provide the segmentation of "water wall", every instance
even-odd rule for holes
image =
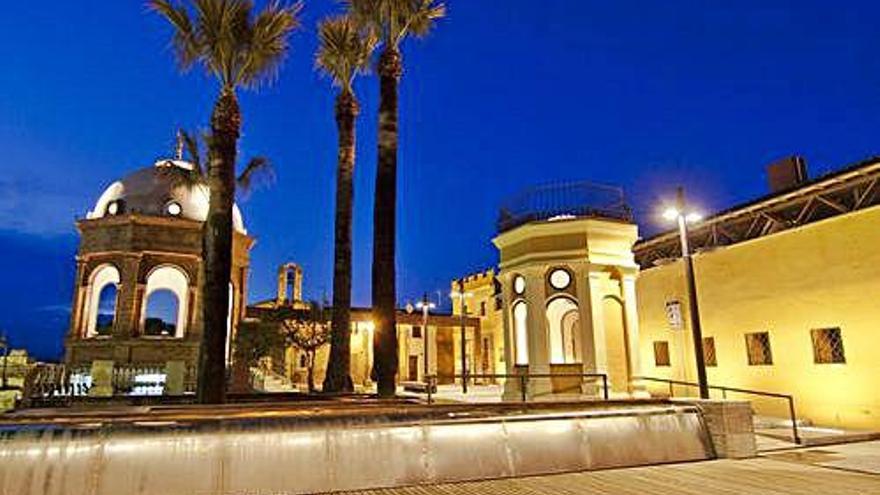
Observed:
[[[331,421],[276,425],[269,423],[197,429],[150,423],[149,430],[104,428],[31,428],[8,431],[0,439],[0,493],[45,495],[194,494],[293,494],[348,490],[531,475],[707,459],[712,457],[712,449],[698,411],[691,406],[658,406],[649,408],[533,413],[476,418],[456,417],[411,420],[340,418]]]

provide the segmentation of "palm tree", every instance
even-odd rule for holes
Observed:
[[[352,260],[353,179],[355,162],[356,118],[359,112],[359,104],[352,87],[355,77],[368,71],[371,54],[376,44],[375,38],[359,29],[349,16],[339,16],[324,20],[319,25],[320,44],[316,56],[316,68],[331,79],[334,86],[340,87],[335,104],[335,117],[338,133],[338,154],[335,215],[335,240],[331,348],[323,388],[323,392],[352,392],[353,388],[350,372],[350,323]]]
[[[193,166],[192,170],[184,170],[184,175],[177,174],[172,178],[180,180],[190,187],[197,184],[207,184],[206,170],[210,160],[203,151],[204,146],[210,154],[211,144],[211,135],[207,132],[202,133],[201,140],[195,134],[179,128],[178,133],[178,158],[183,159],[185,154],[188,162]],[[242,171],[235,179],[236,189],[240,197],[249,195],[256,187],[260,183],[274,180],[274,169],[270,160],[264,156],[256,156],[249,159]],[[181,170],[169,168],[166,170]]]
[[[255,88],[276,76],[288,49],[288,36],[299,24],[298,16],[302,4],[283,5],[274,1],[255,14],[252,0],[186,0],[186,5],[178,5],[172,0],[149,0],[148,6],[167,20],[173,27],[172,45],[183,72],[199,64],[220,83],[220,90],[211,115],[211,134],[207,180],[210,192],[209,211],[204,227],[203,244],[204,279],[202,289],[203,322],[204,328],[199,363],[198,398],[201,403],[222,403],[225,398],[225,353],[229,302],[228,287],[231,269],[232,227],[232,214],[235,191],[235,167],[242,120],[237,94],[238,88]]]
[[[395,265],[398,126],[398,86],[403,67],[400,43],[409,36],[423,37],[429,33],[436,20],[446,15],[445,6],[432,0],[345,0],[353,18],[377,37],[382,44],[377,71],[380,78],[380,96],[378,142],[378,160],[375,186],[372,279],[373,318],[375,323],[374,346],[374,369],[378,382],[378,394],[383,397],[395,396],[396,391],[395,378],[398,368],[398,356],[396,326],[396,269]]]

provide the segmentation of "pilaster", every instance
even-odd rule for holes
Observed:
[[[639,335],[639,325],[637,309],[636,282],[636,274],[634,273],[623,273],[621,277],[621,282],[624,304],[625,326],[626,330],[631,392],[633,396],[644,397],[649,396],[644,382],[636,377],[642,377],[640,360]]]

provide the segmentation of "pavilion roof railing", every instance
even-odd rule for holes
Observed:
[[[632,211],[625,201],[623,188],[581,181],[574,182],[547,184],[530,188],[506,200],[501,207],[497,223],[497,231],[502,233],[531,222],[575,218],[598,218],[632,222],[633,218]]]

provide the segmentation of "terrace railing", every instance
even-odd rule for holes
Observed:
[[[587,381],[595,383],[601,381],[604,400],[609,400],[610,393],[607,374],[601,373],[551,373],[541,374],[524,372],[512,374],[453,374],[447,375],[441,374],[425,376],[427,399],[428,404],[433,404],[433,396],[437,390],[438,381],[442,379],[461,380],[462,384],[466,381],[488,380],[505,379],[518,380],[521,402],[529,402],[528,387],[530,379],[539,378],[579,378],[581,384]]]
[[[570,182],[537,186],[524,191],[506,200],[500,209],[497,225],[498,232],[502,233],[530,222],[579,218],[603,218],[629,222],[633,220],[632,211],[625,201],[623,190],[617,187],[587,182]]]

